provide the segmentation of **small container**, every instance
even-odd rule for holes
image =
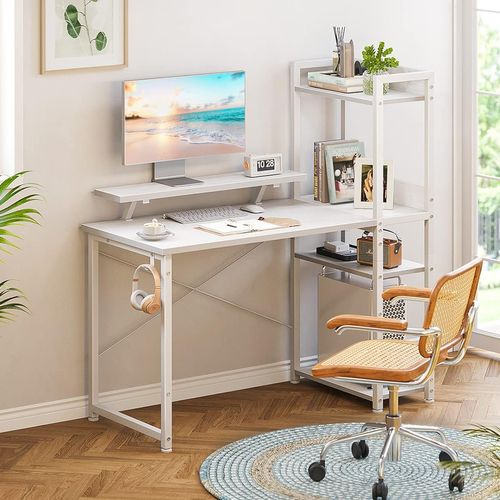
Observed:
[[[147,235],[152,236],[160,235],[165,233],[167,229],[165,225],[161,223],[156,219],[151,219],[153,220],[149,223],[145,223],[143,226],[143,234]]]

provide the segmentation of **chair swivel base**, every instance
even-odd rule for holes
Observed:
[[[372,500],[386,500],[388,493],[388,487],[384,480],[384,467],[386,461],[399,461],[401,456],[401,435],[436,448],[441,451],[439,461],[458,461],[458,456],[455,450],[448,446],[443,432],[437,427],[416,425],[402,425],[400,415],[386,415],[386,424],[378,423],[367,423],[362,425],[361,432],[346,436],[327,442],[322,449],[319,461],[311,463],[308,469],[309,478],[317,482],[323,480],[326,475],[326,456],[328,451],[332,446],[345,442],[352,442],[351,451],[353,457],[359,460],[366,458],[369,454],[369,447],[366,440],[377,435],[385,434],[385,441],[378,462],[378,481],[373,484],[372,491]],[[450,491],[454,491],[456,487],[461,493],[464,488],[464,477],[459,468],[450,473],[448,483]],[[439,436],[441,440],[436,440],[422,434],[424,434],[433,433]]]

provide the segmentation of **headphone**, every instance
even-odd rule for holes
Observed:
[[[160,309],[161,305],[160,277],[155,267],[149,264],[142,264],[136,268],[133,275],[132,286],[132,291],[130,299],[131,305],[136,310],[149,314],[154,314]],[[155,287],[153,295],[144,291],[139,289],[139,274],[140,270],[145,270],[151,273],[154,279]]]

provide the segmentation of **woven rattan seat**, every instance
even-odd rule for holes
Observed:
[[[355,377],[371,379],[381,379],[398,382],[405,382],[413,380],[419,375],[424,372],[429,362],[428,358],[421,356],[418,343],[409,341],[388,339],[386,340],[368,340],[362,341],[348,347],[315,366],[312,371],[313,376],[326,377]]]

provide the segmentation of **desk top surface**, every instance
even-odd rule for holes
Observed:
[[[144,223],[150,221],[154,216],[141,217],[130,221],[117,220],[82,224],[82,230],[96,236],[140,250],[158,255],[167,255],[252,243],[277,240],[351,229],[373,227],[375,223],[371,209],[353,209],[352,204],[342,205],[315,204],[291,199],[265,201],[263,205],[265,211],[263,216],[276,217],[287,217],[299,220],[301,225],[297,227],[284,228],[226,236],[217,235],[197,228],[197,224],[182,224],[169,220],[163,221],[167,227],[175,235],[159,241],[146,241],[135,234],[141,230]],[[425,211],[405,207],[395,207],[394,209],[384,211],[385,223],[394,223],[424,220],[428,215]],[[260,217],[255,214],[249,214],[244,218],[253,219]]]

